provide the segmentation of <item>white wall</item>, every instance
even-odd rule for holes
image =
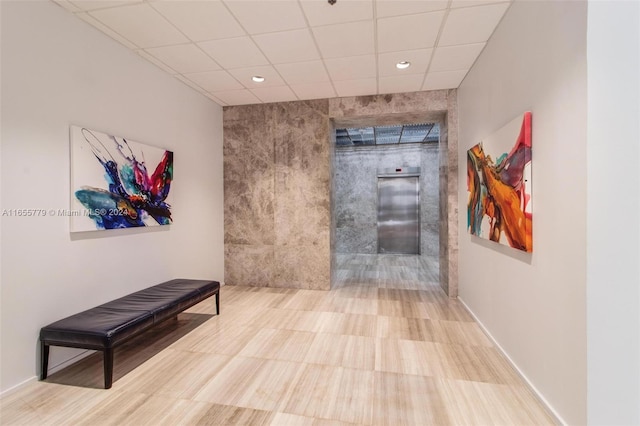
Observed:
[[[597,425],[640,425],[640,278],[640,174],[638,166],[640,155],[640,2],[589,1],[587,42],[588,75],[587,194],[587,321],[588,345],[588,422]]]
[[[1,263],[1,390],[6,390],[35,377],[38,372],[38,332],[41,327],[53,321],[128,293],[176,277],[223,280],[222,109],[210,100],[189,88],[49,1],[1,1],[2,108],[1,209],[60,209],[69,207],[69,125],[73,123],[175,151],[172,213],[174,225],[151,229],[92,232],[78,237],[70,235],[67,217],[1,218]],[[71,349],[53,348],[51,362],[53,367],[77,353]]]
[[[532,178],[533,226],[533,253],[529,255],[459,232],[459,297],[472,311],[562,420],[571,424],[586,424],[586,243],[587,191],[586,135],[587,103],[586,33],[587,7],[585,2],[561,1],[545,2],[515,1],[458,91],[459,119],[459,209],[466,213],[466,150],[529,109],[533,115]],[[466,215],[460,214],[460,230],[467,230]]]

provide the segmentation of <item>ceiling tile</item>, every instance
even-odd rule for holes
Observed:
[[[365,20],[369,20],[373,18],[373,0],[341,0],[333,5],[324,0],[301,0],[301,4],[310,26],[317,26]]]
[[[296,0],[250,1],[227,0],[225,3],[244,28],[251,34],[256,34],[280,31],[301,28],[306,28],[306,24],[302,10]]]
[[[229,105],[235,105],[258,104],[262,102],[246,88],[241,90],[237,90],[214,92],[213,95],[217,98]]]
[[[227,104],[228,103],[224,102],[215,96],[210,93],[204,93],[204,95],[221,106],[226,106]]]
[[[376,59],[374,55],[366,55],[362,56],[356,56],[340,58],[325,59],[325,64],[332,80],[353,80],[376,77]]]
[[[215,40],[198,43],[199,46],[222,66],[227,69],[239,68],[260,65],[265,65],[269,63],[267,59],[258,48],[249,36],[243,37]]]
[[[92,16],[138,46],[143,48],[154,47],[173,44],[185,43],[190,41],[173,26],[161,15],[147,4],[141,4],[137,5],[105,9],[89,12]]]
[[[497,3],[509,3],[511,0],[453,0],[450,6],[452,8],[456,8],[474,6],[490,4]]]
[[[130,49],[138,49],[138,46],[137,46],[96,19],[92,16],[85,12],[74,14],[79,18],[103,32],[110,37],[119,42]]]
[[[201,93],[206,94],[207,92],[202,88],[196,84],[194,82],[179,74],[177,74],[173,76],[188,86]]]
[[[378,19],[378,52],[384,52],[406,50],[433,47],[437,37],[444,15],[444,11],[434,12],[388,18]]]
[[[301,62],[320,58],[308,29],[297,30],[280,32],[253,36],[253,39],[262,51],[273,64],[282,63]]]
[[[433,49],[418,49],[399,52],[389,52],[378,55],[378,71],[380,76],[389,76],[425,73],[429,64]],[[411,64],[409,68],[402,70],[397,68],[396,64],[401,61],[409,61]]]
[[[183,44],[146,49],[146,52],[158,59],[180,73],[188,73],[217,70],[221,68],[210,57],[194,44]]]
[[[330,82],[321,82],[319,83],[304,84],[300,84],[290,85],[291,89],[295,92],[299,99],[317,99],[332,98],[336,97],[336,93],[333,86]]]
[[[151,1],[151,6],[157,10],[193,41],[199,41],[215,39],[236,37],[245,35],[245,32],[240,25],[227,9],[221,1],[217,0],[199,1],[171,0]]]
[[[185,74],[184,76],[205,90],[211,92],[241,89],[244,87],[230,75],[227,71],[220,70],[218,71],[210,71],[206,72]]]
[[[178,72],[170,67],[168,65],[149,54],[145,51],[141,49],[135,51],[137,54],[144,58],[148,61],[160,68],[166,72],[173,75],[178,74]]]
[[[436,72],[441,71],[468,70],[473,64],[485,45],[485,43],[476,43],[478,44],[473,44],[454,46],[436,48],[433,57],[431,65],[429,70]]]
[[[457,88],[467,74],[467,70],[457,70],[459,71],[436,72],[429,72],[426,77],[422,90],[436,90],[453,88]]]
[[[367,79],[335,81],[334,86],[339,97],[371,95],[377,93],[377,82],[375,78],[371,78]]]
[[[80,12],[83,10],[82,9],[74,5],[71,1],[65,0],[53,0],[55,3],[67,10],[71,12]]]
[[[322,61],[319,60],[315,61],[276,65],[275,67],[288,85],[298,84],[296,85],[311,83],[324,82],[328,82],[329,78]]]
[[[315,39],[324,58],[331,58],[352,56],[370,54],[375,52],[374,33],[373,21],[362,21],[352,23],[331,25],[312,28]]]
[[[379,77],[379,93],[398,93],[419,91],[423,83],[424,75],[422,74],[414,74],[410,75],[401,76]]]
[[[378,18],[403,15],[409,15],[434,11],[439,10],[443,10],[447,8],[448,0],[430,0],[426,1],[406,0],[376,0],[376,14]]]
[[[259,66],[237,69],[229,70],[230,73],[247,88],[251,89],[256,88],[282,86],[286,84],[272,65],[267,65],[265,66]],[[265,82],[257,83],[252,81],[252,76],[261,76],[265,78]]]
[[[142,3],[142,0],[69,0],[69,2],[73,4],[80,9],[87,11],[100,9],[134,4],[138,3]]]
[[[252,89],[251,92],[258,97],[261,101],[265,103],[294,101],[298,99],[292,90],[287,86],[281,86],[279,87],[269,87]]]
[[[509,6],[509,2],[491,5],[456,9],[451,10],[448,16],[439,40],[439,46],[444,46],[482,42],[486,42],[489,38],[502,17]]]

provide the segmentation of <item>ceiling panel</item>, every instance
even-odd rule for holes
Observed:
[[[146,52],[180,73],[191,73],[196,72],[217,70],[221,68],[210,57],[194,44],[186,44],[184,45],[175,45],[146,49]]]
[[[454,88],[459,86],[511,4],[508,0],[339,0],[332,6],[325,0],[53,0],[67,11],[84,20],[148,61],[221,105],[232,105],[339,96],[354,96]],[[412,65],[403,71],[395,67],[399,61],[409,61]],[[267,79],[262,83],[255,83],[250,78],[260,74]]]
[[[213,95],[229,105],[240,105],[260,103],[261,101],[247,89],[243,89],[241,90],[237,90],[214,92]]]
[[[243,37],[233,38],[218,40],[214,40],[198,43],[200,47],[223,67],[229,69],[261,65],[267,65],[270,63],[251,38],[247,36]]]
[[[371,54],[375,52],[374,34],[374,26],[372,21],[362,21],[350,23],[331,25],[313,28],[313,33],[321,53],[324,58],[331,58],[353,56]]]
[[[485,43],[479,43],[477,44],[460,45],[456,46],[440,47],[436,48],[433,57],[430,71],[449,71],[465,69],[469,69],[476,59],[484,47]]]
[[[288,85],[313,83],[322,82],[329,82],[329,77],[322,61],[319,60],[315,61],[276,65],[275,67]]]
[[[241,89],[244,87],[226,71],[222,70],[217,71],[213,71],[198,73],[183,74],[184,76],[205,90],[211,92]]]
[[[377,35],[379,52],[401,51],[405,50],[434,47],[441,24],[445,14],[444,11],[435,12],[378,19],[378,31]]]
[[[137,4],[135,5],[97,10],[89,13],[95,18],[131,42],[140,47],[144,48],[161,46],[165,45],[187,43],[188,39],[153,8],[147,4]]]
[[[353,56],[341,58],[337,58],[325,59],[324,62],[332,80],[336,81],[345,80],[353,80],[367,78],[376,78],[376,57],[373,55],[364,55],[362,56]]]
[[[373,17],[373,0],[340,0],[330,7],[327,7],[327,2],[323,0],[301,0],[301,4],[308,21],[311,26],[317,26],[358,21],[363,20],[371,20]]]
[[[447,9],[448,0],[431,0],[427,1],[405,0],[376,0],[376,12],[378,18],[405,15],[409,15]]]
[[[379,77],[379,93],[396,93],[420,91],[424,78],[424,74],[414,74],[410,75],[406,75],[383,77]]]
[[[454,9],[450,11],[445,25],[439,41],[439,46],[446,46],[471,43],[486,42],[493,32],[496,26],[501,19],[508,7],[510,3],[500,3],[491,5]]]
[[[202,0],[191,1],[177,0],[164,0],[160,1],[154,1],[149,4],[158,11],[170,21],[182,32],[193,41],[199,41],[242,36],[246,34],[240,25],[227,9],[221,1],[215,0],[202,1]]]
[[[232,0],[227,0],[225,3],[247,32],[251,34],[259,34],[293,29],[304,28],[307,26],[303,13],[297,1],[298,0],[271,0],[267,1],[263,0],[254,1]]]
[[[339,97],[354,96],[360,96],[369,95],[374,93],[378,93],[377,88],[377,82],[376,78],[370,78],[366,79],[334,81],[334,86]]]
[[[316,82],[318,83],[294,84],[290,84],[290,86],[299,99],[316,99],[331,98],[336,97],[336,93],[333,86],[330,82]]]
[[[422,90],[439,90],[444,89],[457,88],[467,74],[467,70],[459,70],[457,71],[431,72],[427,74]]]
[[[258,97],[263,103],[281,102],[294,101],[298,99],[292,90],[287,86],[281,86],[279,87],[267,87],[252,89],[252,93]]]
[[[312,37],[308,29],[303,29],[299,30],[279,32],[254,36],[253,39],[272,64],[296,62],[300,62],[315,59],[319,59],[320,57]]]
[[[142,3],[143,0],[69,0],[69,2],[79,9],[87,11],[120,6],[133,4]]]

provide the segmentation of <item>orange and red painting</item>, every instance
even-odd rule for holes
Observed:
[[[519,117],[467,151],[468,231],[474,235],[527,252],[532,252],[531,156],[531,124],[532,116],[531,112],[525,112],[523,118]]]

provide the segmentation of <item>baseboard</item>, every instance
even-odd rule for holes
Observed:
[[[53,374],[96,352],[92,350],[85,350],[80,353],[54,366],[50,366],[48,369],[48,375]],[[39,376],[35,375],[30,378],[1,392],[0,393],[0,398],[7,397],[23,388],[25,386],[32,382],[39,380]]]
[[[487,328],[464,301],[459,296],[458,299],[478,324],[483,331],[496,347],[525,382],[537,398],[552,416],[557,423],[566,426],[567,424],[559,414],[546,399],[543,395],[534,385],[524,373],[511,358],[504,349],[493,336]]]

